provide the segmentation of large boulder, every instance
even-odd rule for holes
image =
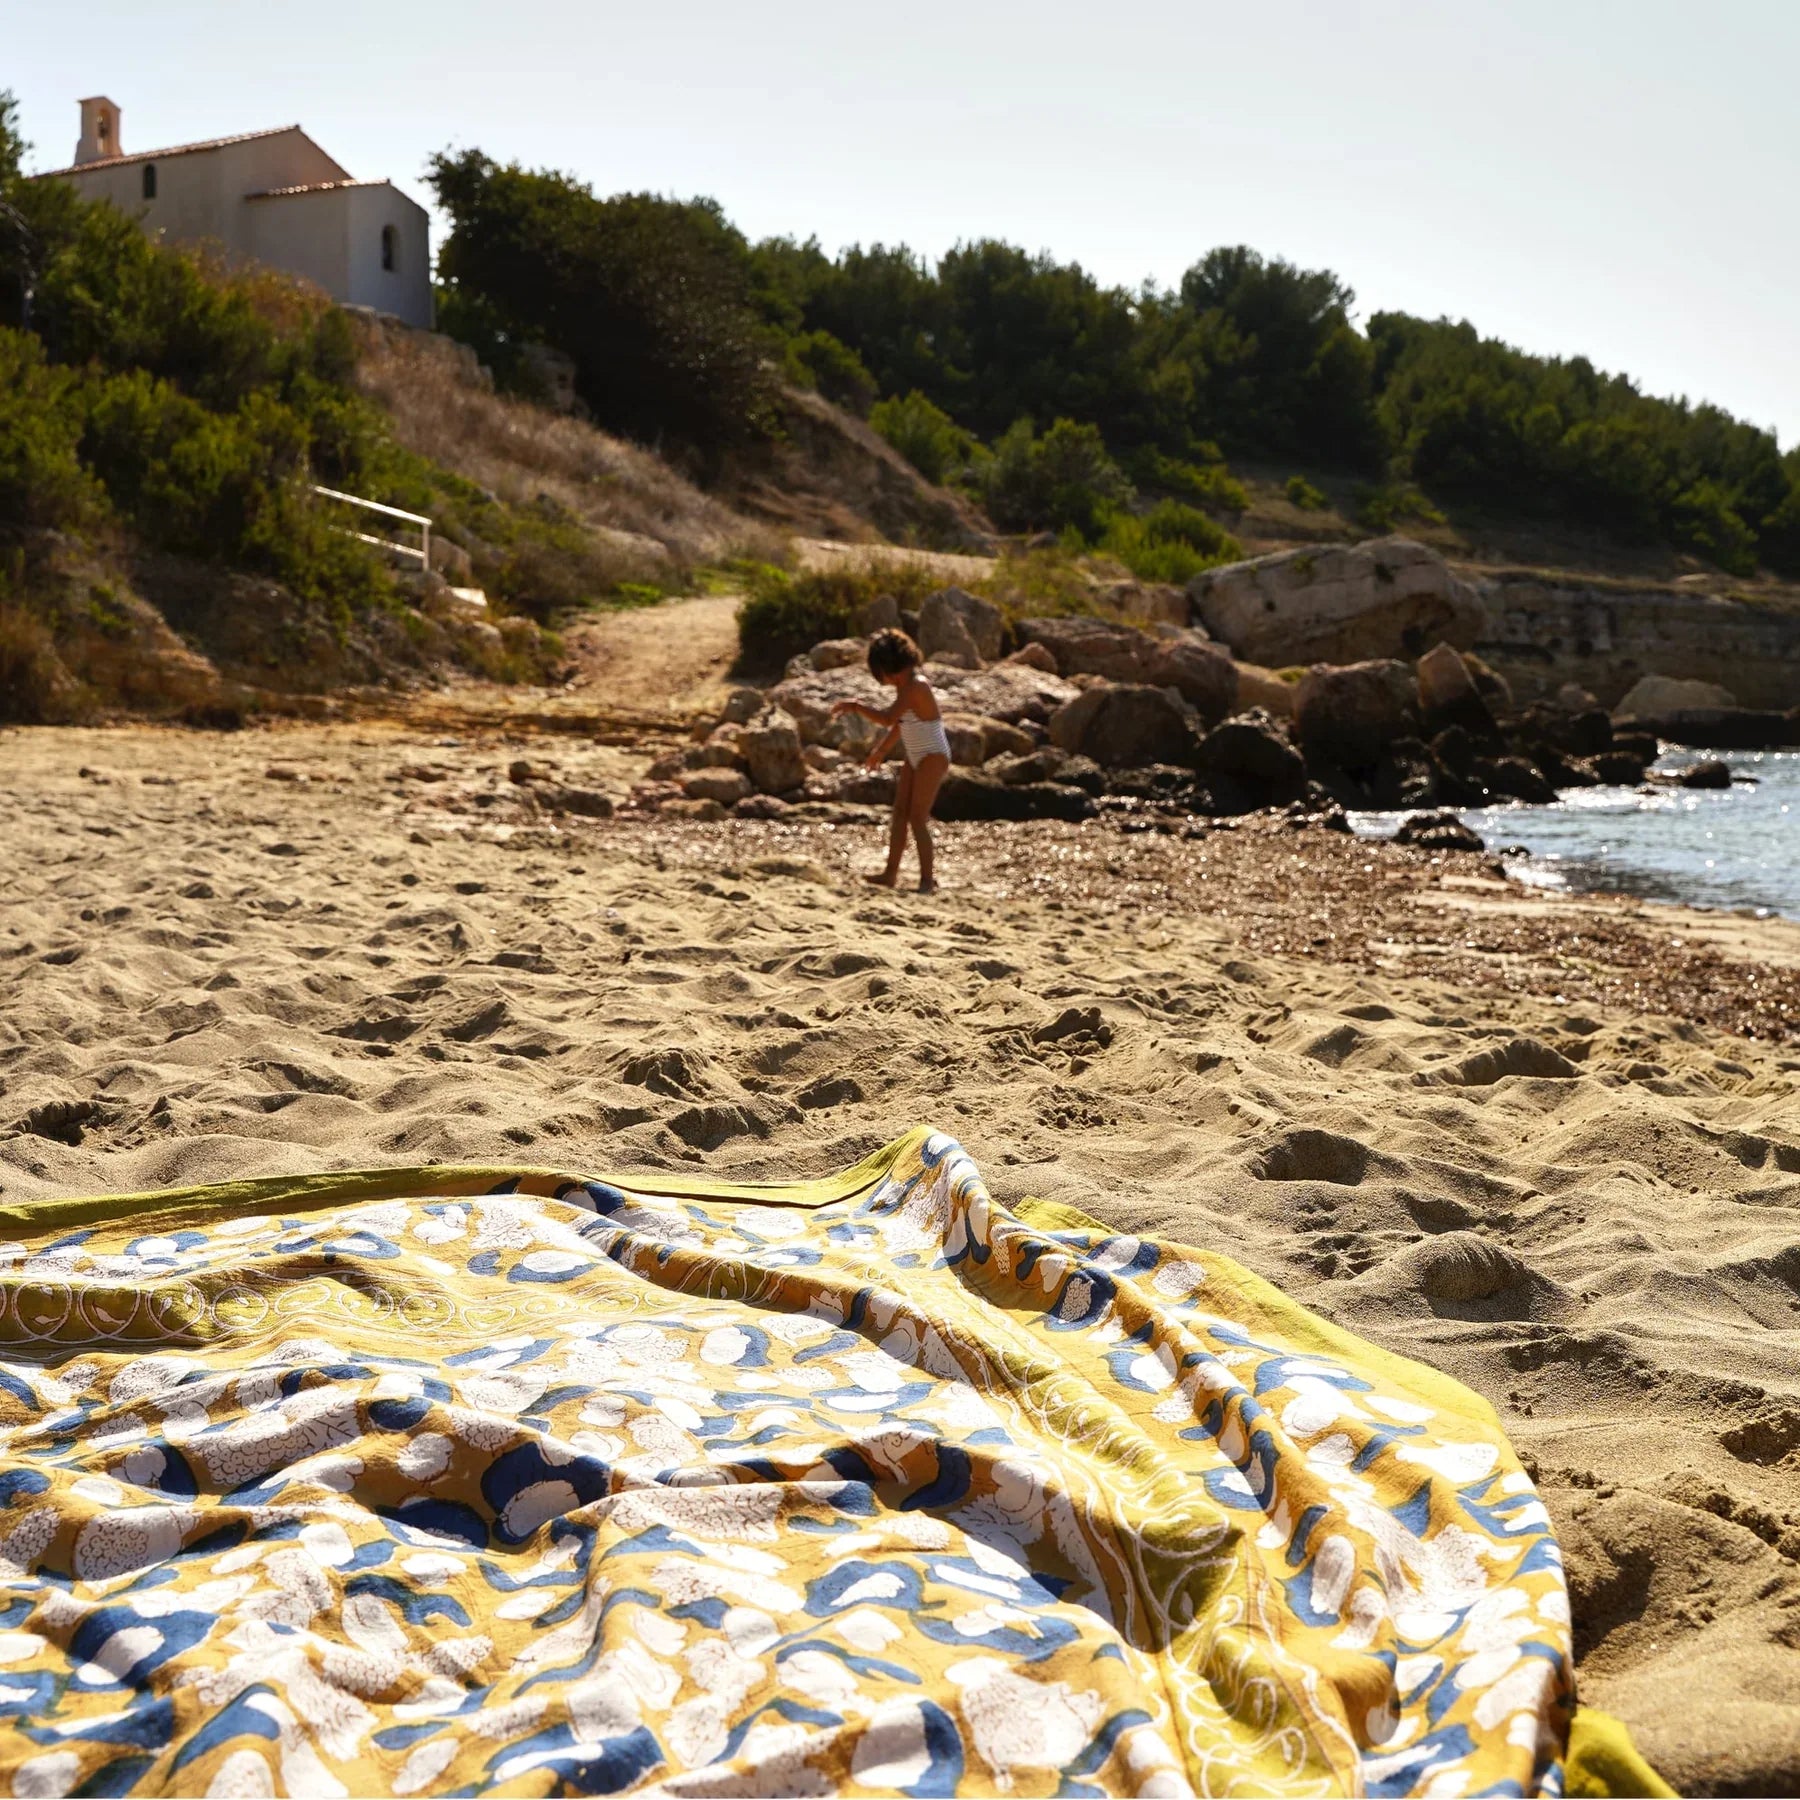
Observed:
[[[898,629],[901,623],[900,610],[897,600],[891,594],[880,594],[861,605],[854,616],[855,629],[858,635],[868,637],[883,629]]]
[[[783,794],[802,787],[808,776],[800,731],[793,719],[773,713],[739,729],[737,747],[750,782],[759,793]]]
[[[1016,725],[1029,721],[1041,724],[1079,692],[1069,681],[1029,665],[1008,660],[979,671],[968,671],[932,664],[921,671],[937,691],[945,710],[953,709]]]
[[[1065,677],[1088,673],[1121,682],[1141,682],[1149,680],[1149,667],[1158,642],[1147,633],[1118,621],[1082,616],[1025,619],[1019,623],[1018,634],[1027,643],[1041,644],[1054,658],[1058,672]]]
[[[855,638],[824,640],[814,645],[807,657],[813,671],[823,672],[842,667],[860,666],[866,663],[868,648],[866,640]]]
[[[1406,538],[1389,537],[1354,546],[1335,546],[1278,553],[1204,571],[1189,583],[1188,593],[1197,617],[1236,657],[1269,667],[1415,656],[1440,638],[1455,648],[1472,647],[1487,621],[1475,588],[1455,576],[1437,552]]]
[[[1019,636],[1050,651],[1062,676],[1095,675],[1110,681],[1176,688],[1209,725],[1226,716],[1237,702],[1238,678],[1232,659],[1200,633],[1167,628],[1156,635],[1119,622],[1086,617],[1030,619],[1020,623]]]
[[[857,719],[832,719],[831,708],[839,700],[852,699],[880,709],[892,704],[892,690],[877,682],[860,663],[822,671],[807,670],[787,678],[772,689],[766,699],[793,719],[805,744],[825,743],[836,749],[866,740],[870,728]]]
[[[1238,695],[1237,668],[1230,656],[1195,633],[1165,636],[1157,641],[1149,678],[1154,685],[1174,687],[1209,726],[1227,717],[1236,707]]]
[[[1273,671],[1242,661],[1234,663],[1237,679],[1236,711],[1248,711],[1259,708],[1276,718],[1291,719],[1293,715],[1295,687],[1293,683],[1284,680]]]
[[[985,762],[988,752],[983,722],[979,717],[958,712],[947,712],[941,715],[950,749],[950,760],[953,765],[961,767],[976,767]]]
[[[1255,804],[1270,804],[1295,798],[1305,791],[1306,778],[1305,762],[1275,720],[1259,708],[1217,724],[1201,741],[1194,756],[1195,768],[1206,777],[1219,777],[1257,797]]]
[[[1674,678],[1652,673],[1641,678],[1627,691],[1613,710],[1620,717],[1651,718],[1686,710],[1729,708],[1737,706],[1736,696],[1724,687],[1704,680]]]
[[[1005,624],[1000,609],[991,602],[952,586],[929,595],[919,608],[919,645],[926,659],[969,660],[977,664],[995,660],[1001,654]]]
[[[1480,737],[1491,734],[1495,723],[1461,655],[1448,645],[1441,642],[1419,659],[1416,670],[1420,712],[1427,730],[1434,733],[1457,724]]]
[[[1314,666],[1298,683],[1295,693],[1294,732],[1309,758],[1318,757],[1351,770],[1368,768],[1378,763],[1391,745],[1416,730],[1418,694],[1412,674],[1403,662],[1374,659],[1341,667]]]
[[[1099,683],[1079,693],[1048,721],[1051,743],[1072,754],[1087,756],[1104,768],[1124,768],[1187,762],[1194,746],[1193,729],[1184,709],[1166,689],[1145,684]]]

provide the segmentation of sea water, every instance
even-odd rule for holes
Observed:
[[[1519,846],[1529,854],[1508,862],[1509,872],[1523,882],[1579,892],[1620,892],[1655,900],[1800,918],[1800,751],[1726,752],[1680,750],[1668,752],[1653,766],[1660,772],[1673,773],[1714,755],[1731,766],[1734,778],[1730,790],[1688,789],[1666,784],[1565,790],[1553,805],[1508,804],[1458,811],[1493,850]],[[1405,813],[1352,813],[1351,825],[1360,835],[1389,837]]]

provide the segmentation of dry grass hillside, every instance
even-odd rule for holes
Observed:
[[[483,488],[510,507],[541,506],[546,498],[616,552],[620,580],[665,578],[672,570],[741,557],[769,560],[781,554],[782,534],[708,495],[655,454],[530,402],[499,395],[469,349],[443,336],[406,329],[392,321],[359,319],[358,384],[387,414],[395,437],[403,446]]]
[[[769,445],[734,458],[709,494],[655,453],[527,400],[499,394],[468,348],[444,337],[365,316],[359,320],[359,384],[386,412],[397,441],[517,509],[547,507],[579,524],[596,541],[597,563],[618,581],[678,582],[690,570],[736,559],[785,561],[788,534],[864,543],[886,540],[943,549],[984,548],[990,536],[986,523],[965,499],[929,483],[864,423],[812,393],[787,392],[777,435]]]

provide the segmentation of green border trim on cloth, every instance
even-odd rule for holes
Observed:
[[[738,1183],[650,1170],[615,1179],[529,1165],[429,1164],[291,1175],[110,1196],[56,1197],[0,1205],[0,1235],[28,1236],[125,1219],[140,1221],[147,1234],[188,1221],[310,1210],[421,1194],[472,1199],[530,1182],[553,1187],[592,1181],[634,1196],[814,1209],[873,1191],[905,1155],[933,1132],[921,1125],[837,1175],[789,1182]],[[1470,1389],[1426,1364],[1389,1352],[1309,1312],[1262,1278],[1216,1251],[1202,1251],[1208,1279],[1233,1292],[1258,1328],[1276,1331],[1297,1345],[1367,1369],[1388,1369],[1429,1392],[1439,1405],[1505,1436],[1495,1409]],[[1565,1762],[1565,1793],[1583,1800],[1664,1799],[1675,1794],[1638,1752],[1623,1721],[1595,1708],[1579,1706],[1573,1716]],[[1027,1197],[1009,1210],[1040,1231],[1118,1235],[1112,1227],[1065,1203]]]
[[[462,1199],[487,1195],[507,1183],[534,1179],[553,1184],[594,1182],[645,1198],[679,1198],[814,1209],[872,1191],[928,1128],[919,1127],[834,1176],[779,1183],[731,1183],[648,1170],[623,1177],[571,1173],[568,1169],[530,1165],[426,1164],[291,1175],[109,1196],[53,1197],[0,1205],[0,1233],[21,1235],[139,1217],[144,1222],[177,1216],[219,1218],[316,1209],[427,1193]]]

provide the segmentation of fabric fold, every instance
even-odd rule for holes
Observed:
[[[14,1793],[567,1793],[1451,1794],[1560,1792],[1572,1703],[1569,1603],[1550,1521],[1489,1406],[1454,1381],[1335,1329],[1220,1254],[1116,1233],[1065,1206],[997,1204],[958,1143],[921,1128],[833,1181],[763,1186],[491,1168],[376,1170],[0,1210],[0,1605],[0,1768]]]

